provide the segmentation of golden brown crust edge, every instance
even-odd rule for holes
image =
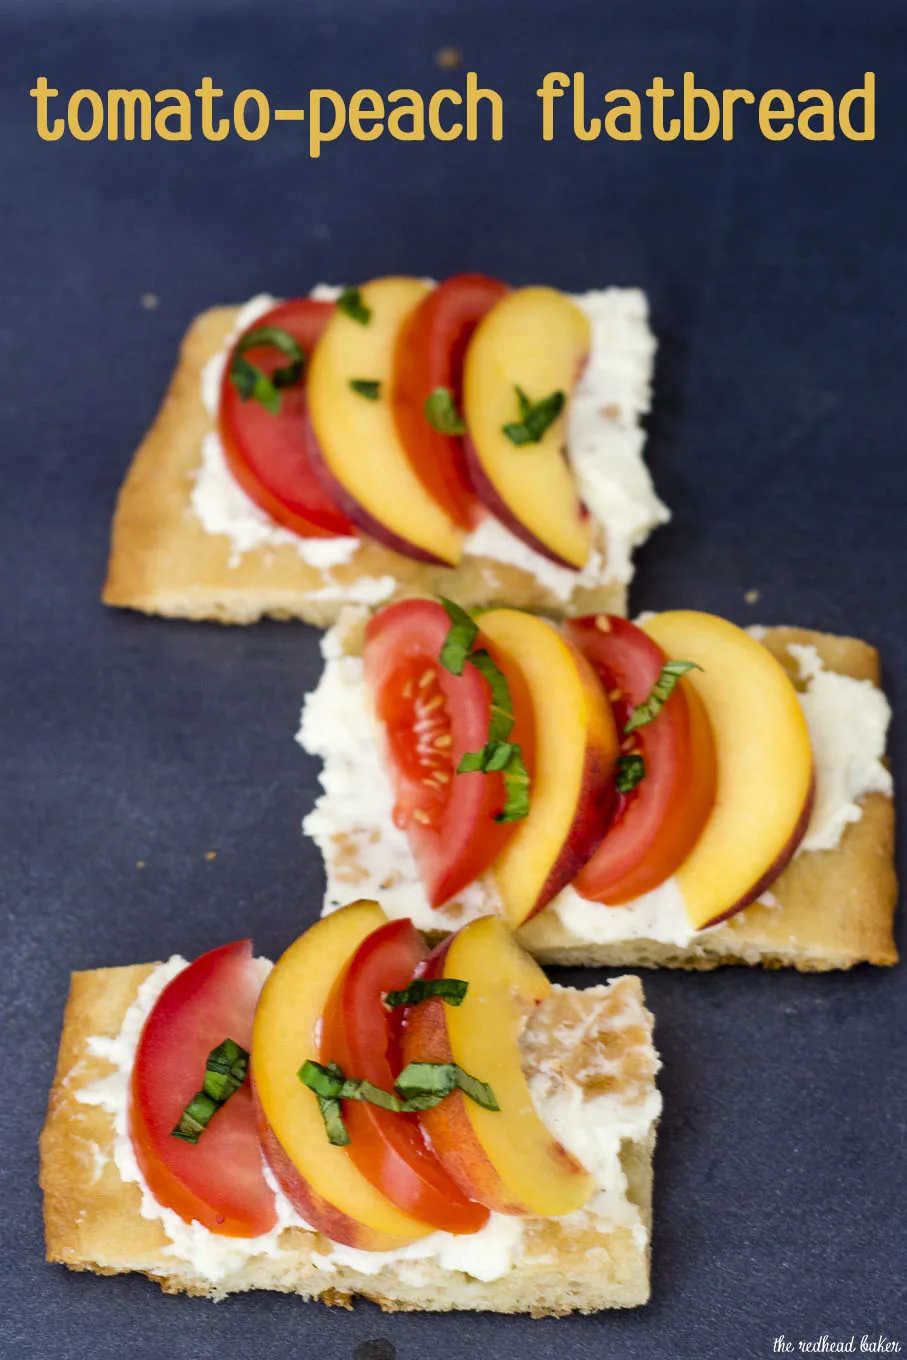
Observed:
[[[186,1262],[167,1253],[168,1239],[158,1221],[141,1217],[138,1187],[123,1181],[112,1160],[114,1133],[110,1115],[98,1106],[80,1102],[76,1093],[111,1072],[110,1063],[88,1051],[91,1036],[116,1036],[128,1008],[154,964],[73,974],[64,1020],[57,1067],[40,1144],[40,1181],[43,1191],[47,1259],[75,1270],[107,1274],[130,1272],[144,1273],[166,1292],[183,1292],[215,1298],[250,1289],[274,1289],[348,1308],[354,1296],[368,1297],[388,1311],[471,1309],[550,1316],[609,1307],[634,1307],[649,1299],[653,1130],[643,1142],[625,1145],[622,1159],[633,1199],[648,1233],[643,1246],[628,1227],[594,1237],[591,1248],[565,1254],[558,1246],[557,1229],[541,1241],[539,1261],[518,1265],[508,1276],[487,1283],[427,1264],[424,1281],[408,1283],[383,1271],[372,1277],[342,1265],[329,1275],[312,1264],[312,1251],[325,1252],[327,1243],[316,1234],[292,1227],[282,1232],[280,1257],[254,1257],[215,1286]],[[643,1006],[640,979],[628,977],[617,984]],[[642,1008],[643,1020],[651,1034],[651,1016]]]
[[[231,544],[225,536],[206,533],[191,510],[190,497],[204,438],[213,425],[201,399],[201,376],[206,363],[224,347],[241,309],[221,306],[197,316],[183,339],[177,367],[156,418],[137,451],[117,499],[106,581],[102,593],[103,603],[165,616],[239,624],[250,624],[265,616],[301,619],[322,628],[332,624],[343,605],[357,602],[356,585],[363,577],[387,582],[382,602],[412,596],[446,594],[467,608],[505,604],[558,615],[600,611],[626,613],[626,587],[616,583],[594,588],[578,586],[566,602],[539,584],[532,575],[509,564],[486,558],[468,558],[456,569],[433,567],[401,556],[369,539],[364,539],[348,562],[323,570],[306,563],[294,546],[262,547],[246,552],[231,566]]]
[[[760,964],[766,967],[790,966],[805,972],[850,968],[857,964],[892,965],[898,962],[893,920],[899,894],[894,865],[894,806],[892,798],[874,793],[863,799],[863,818],[847,827],[837,850],[811,851],[796,858],[770,888],[781,907],[755,904],[685,948],[648,941],[631,941],[621,945],[594,945],[573,936],[553,913],[544,912],[520,931],[521,943],[544,963],[601,966],[641,966],[709,969],[724,964]],[[786,627],[767,629],[762,642],[791,673],[795,667],[786,649],[790,643],[815,646],[827,669],[878,685],[881,677],[877,650],[861,640]]]

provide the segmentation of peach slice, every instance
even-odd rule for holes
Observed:
[[[407,1215],[385,1198],[356,1168],[345,1147],[330,1145],[315,1095],[298,1080],[297,1072],[306,1059],[320,1057],[319,1034],[321,1019],[333,987],[362,941],[388,919],[377,904],[363,899],[319,920],[282,955],[267,979],[258,1004],[253,1028],[251,1064],[263,1153],[280,1186],[299,1213],[313,1227],[335,1241],[366,1250],[389,1250],[430,1233],[433,1228]]]
[[[578,650],[547,621],[517,610],[497,609],[481,615],[481,638],[510,683],[517,710],[517,694],[526,695],[532,736],[526,764],[531,776],[530,811],[491,867],[507,921],[513,930],[539,911],[580,871],[603,837],[613,800],[613,771],[618,752],[618,737],[608,699],[590,666]],[[527,725],[525,717],[517,711],[518,722]]]
[[[471,475],[478,495],[501,522],[534,549],[563,565],[580,569],[590,556],[591,524],[579,500],[571,471],[564,455],[565,417],[563,413],[551,423],[538,442],[515,444],[503,429],[520,418],[517,388],[535,403],[559,391],[569,398],[590,350],[591,332],[587,318],[566,295],[546,287],[530,287],[514,291],[497,303],[479,324],[466,351],[463,392],[464,413],[469,435],[467,446]]]
[[[492,1088],[500,1110],[486,1110],[457,1090],[419,1118],[435,1152],[463,1192],[495,1211],[506,1214],[563,1215],[583,1206],[595,1189],[594,1181],[577,1160],[556,1141],[536,1113],[522,1068],[518,1043],[525,1011],[548,996],[552,986],[538,965],[520,949],[499,917],[485,916],[472,922],[438,948],[428,966],[430,975],[460,978],[468,983],[465,1000],[456,1008],[435,999],[418,1005],[409,1012],[404,1037],[405,1061],[455,1063]]]
[[[462,553],[463,531],[428,492],[416,474],[396,430],[392,407],[393,362],[398,333],[408,317],[429,290],[426,284],[414,278],[389,277],[363,285],[359,293],[371,316],[365,325],[337,309],[311,355],[307,384],[310,454],[330,493],[358,527],[397,551],[426,562],[456,565]],[[350,384],[378,384],[365,394]]]
[[[716,802],[700,838],[675,875],[691,921],[697,929],[717,923],[754,901],[780,873],[798,847],[808,825],[813,793],[813,763],[808,728],[793,685],[781,666],[764,647],[736,625],[715,616],[693,611],[671,611],[654,616],[641,627],[672,658],[696,661],[703,669],[690,671],[685,679],[703,701],[714,736],[717,764]]]

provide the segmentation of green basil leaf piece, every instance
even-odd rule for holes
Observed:
[[[183,1111],[177,1124],[171,1132],[171,1136],[196,1144],[213,1116],[244,1082],[247,1076],[249,1053],[234,1041],[228,1038],[210,1052],[207,1058],[202,1090],[198,1091]]]
[[[505,424],[502,428],[503,432],[512,443],[519,446],[540,442],[546,431],[562,412],[565,404],[565,396],[563,391],[558,390],[535,402],[531,401],[521,387],[515,386],[520,420]]]
[[[454,602],[444,597],[439,598],[451,622],[451,626],[441,650],[439,657],[440,664],[455,675],[461,675],[471,648],[479,631],[479,627],[465,610]]]
[[[305,352],[290,333],[280,328],[271,326],[256,328],[246,333],[236,345],[228,377],[243,401],[255,398],[270,414],[279,415],[282,403],[280,389],[294,385],[303,377],[306,360]],[[277,348],[290,359],[290,363],[277,369],[269,376],[243,356],[247,351],[261,347]]]
[[[409,1101],[424,1096],[435,1096],[442,1098],[456,1089],[460,1089],[469,1098],[484,1108],[495,1111],[500,1109],[490,1085],[473,1077],[454,1063],[411,1062],[401,1073],[394,1084]]]
[[[466,434],[466,425],[457,408],[453,393],[449,388],[441,386],[436,388],[426,397],[423,408],[428,423],[439,433],[451,436]]]
[[[351,286],[344,289],[336,300],[336,308],[351,319],[364,326],[369,324],[373,312],[364,303],[360,290],[356,287]]]
[[[512,729],[514,721],[510,693],[506,679],[487,651],[482,649],[470,654],[468,660],[486,679],[491,689],[491,718],[489,724],[488,739],[490,743],[506,742]]]
[[[385,1004],[392,1009],[401,1006],[416,1005],[427,999],[438,998],[453,1006],[459,1006],[467,993],[468,982],[453,978],[417,978],[404,989],[388,992],[385,997]]]
[[[380,390],[381,384],[379,380],[364,379],[354,378],[349,381],[350,388],[359,395],[370,401],[378,402],[380,396]]]
[[[632,792],[644,778],[646,774],[644,759],[639,753],[618,756],[616,764],[616,770],[615,785],[618,792],[624,794]]]
[[[665,663],[647,699],[635,707],[624,727],[624,734],[628,734],[654,720],[672,694],[679,679],[692,669],[702,670],[698,663],[681,660],[672,660]]]

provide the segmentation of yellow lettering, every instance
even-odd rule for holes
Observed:
[[[164,89],[155,94],[155,103],[162,104],[166,101],[170,101],[168,106],[159,108],[155,114],[154,126],[155,132],[161,139],[171,141],[191,141],[191,104],[187,92],[177,89]],[[178,128],[172,132],[168,123],[174,115],[178,115]]]
[[[387,102],[402,105],[390,113],[388,120],[388,131],[396,140],[413,141],[421,141],[425,139],[424,106],[421,96],[413,89],[400,89],[390,92]],[[411,126],[405,129],[402,123],[403,118],[411,120]]]
[[[776,141],[784,140],[790,137],[793,131],[791,121],[794,117],[794,104],[789,92],[779,89],[771,89],[763,94],[759,101],[758,116],[760,131],[766,139]],[[787,125],[775,130],[774,124],[784,119]]]
[[[344,129],[346,121],[346,113],[344,101],[338,93],[331,89],[311,89],[309,97],[310,110],[309,117],[309,152],[312,159],[320,158],[322,143],[335,140],[340,136]],[[324,130],[321,125],[321,104],[326,101],[331,104],[335,115],[330,129]]]
[[[542,134],[545,141],[553,141],[554,131],[554,100],[563,96],[563,91],[570,86],[570,78],[565,72],[549,72],[543,77],[542,86],[536,91],[537,95],[542,101]]]
[[[112,89],[107,92],[107,138],[113,142],[119,139],[119,109],[122,104],[123,111],[123,136],[126,141],[135,140],[136,118],[136,107],[140,107],[141,119],[141,139],[146,141],[151,139],[152,130],[151,101],[149,94],[143,90]]]
[[[573,79],[573,127],[576,138],[583,141],[590,141],[595,140],[601,135],[602,123],[601,118],[593,117],[587,129],[585,125],[585,77],[583,72],[575,72]]]
[[[355,138],[362,141],[371,141],[380,136],[384,130],[382,122],[377,126],[366,129],[362,124],[367,120],[371,122],[384,117],[384,102],[377,90],[363,89],[354,93],[350,100],[348,114],[349,128]]]
[[[674,97],[675,89],[665,86],[662,76],[653,77],[652,86],[646,90],[646,94],[653,102],[653,130],[656,138],[661,141],[673,141],[679,136],[681,128],[681,118],[672,118],[666,129],[664,122],[664,105],[665,99]]]
[[[215,129],[213,121],[213,103],[215,99],[223,96],[224,90],[214,87],[210,77],[204,77],[200,88],[195,91],[195,96],[201,100],[202,108],[201,117],[203,137],[210,141],[220,141],[225,139],[229,132],[229,121],[225,118],[219,119]]]
[[[835,112],[834,103],[829,93],[821,89],[808,89],[798,94],[798,102],[803,103],[808,100],[812,101],[800,111],[797,121],[798,130],[805,139],[814,141],[833,140],[835,133]],[[812,120],[818,116],[819,130],[814,130]]]
[[[722,134],[723,140],[728,141],[732,140],[734,135],[734,116],[733,107],[735,103],[741,100],[746,104],[755,104],[755,95],[749,89],[724,89],[722,93]]]
[[[702,141],[710,139],[717,129],[720,119],[720,111],[718,99],[710,90],[696,88],[695,83],[695,73],[688,71],[684,73],[683,88],[683,136],[685,140]],[[708,111],[708,118],[705,128],[696,130],[696,102],[704,102]]]
[[[463,101],[460,93],[452,89],[443,89],[435,92],[431,97],[429,104],[428,116],[429,130],[434,138],[441,141],[451,141],[457,139],[462,134],[463,128],[462,122],[455,122],[445,130],[440,121],[440,108],[442,103],[449,102],[454,105],[461,105]]]
[[[55,118],[51,127],[48,122],[48,104],[50,99],[58,97],[59,93],[57,89],[49,87],[46,77],[42,76],[37,78],[35,87],[30,91],[30,95],[36,99],[36,125],[38,134],[41,139],[47,141],[57,141],[63,136],[64,128],[64,120],[60,118]]]
[[[270,110],[269,103],[264,93],[256,89],[245,89],[235,98],[233,110],[233,121],[235,129],[242,139],[248,141],[257,141],[264,137],[270,125]],[[250,130],[246,122],[245,111],[250,101],[257,105],[257,123],[254,129]]]
[[[486,101],[491,104],[491,136],[493,141],[500,141],[503,136],[503,103],[500,95],[492,89],[479,88],[476,72],[468,72],[466,79],[466,132],[467,140],[474,141],[478,139],[478,106],[481,101]]]
[[[842,133],[850,140],[875,140],[875,73],[870,71],[865,73],[863,87],[858,87],[847,92],[842,98],[839,109],[839,121]],[[862,100],[864,108],[863,130],[861,132],[854,128],[851,119],[851,111],[857,100]]]
[[[78,140],[83,141],[94,140],[100,133],[104,120],[104,106],[100,96],[95,90],[81,89],[74,92],[68,103],[67,122],[71,135]],[[85,101],[90,105],[92,112],[92,120],[89,129],[83,129],[80,122],[80,107]]]
[[[631,89],[616,89],[606,92],[605,103],[613,103],[617,105],[606,114],[604,122],[606,133],[612,139],[622,141],[641,140],[641,105],[638,95]],[[622,129],[617,121],[622,118],[629,118],[628,128]]]

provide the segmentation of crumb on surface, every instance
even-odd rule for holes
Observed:
[[[210,850],[206,852],[205,858],[208,862],[213,861],[216,857],[218,851]]]
[[[136,862],[136,869],[143,869],[145,866],[145,860],[140,860]]]
[[[761,592],[757,589],[751,589],[744,593],[744,599],[746,603],[752,605],[757,603],[761,597]]]
[[[462,61],[462,54],[456,47],[448,46],[439,50],[435,56],[435,64],[442,69],[453,69],[459,66]]]
[[[145,293],[141,295],[140,304],[145,310],[153,310],[157,308],[159,304],[159,299],[157,295],[153,293]]]

